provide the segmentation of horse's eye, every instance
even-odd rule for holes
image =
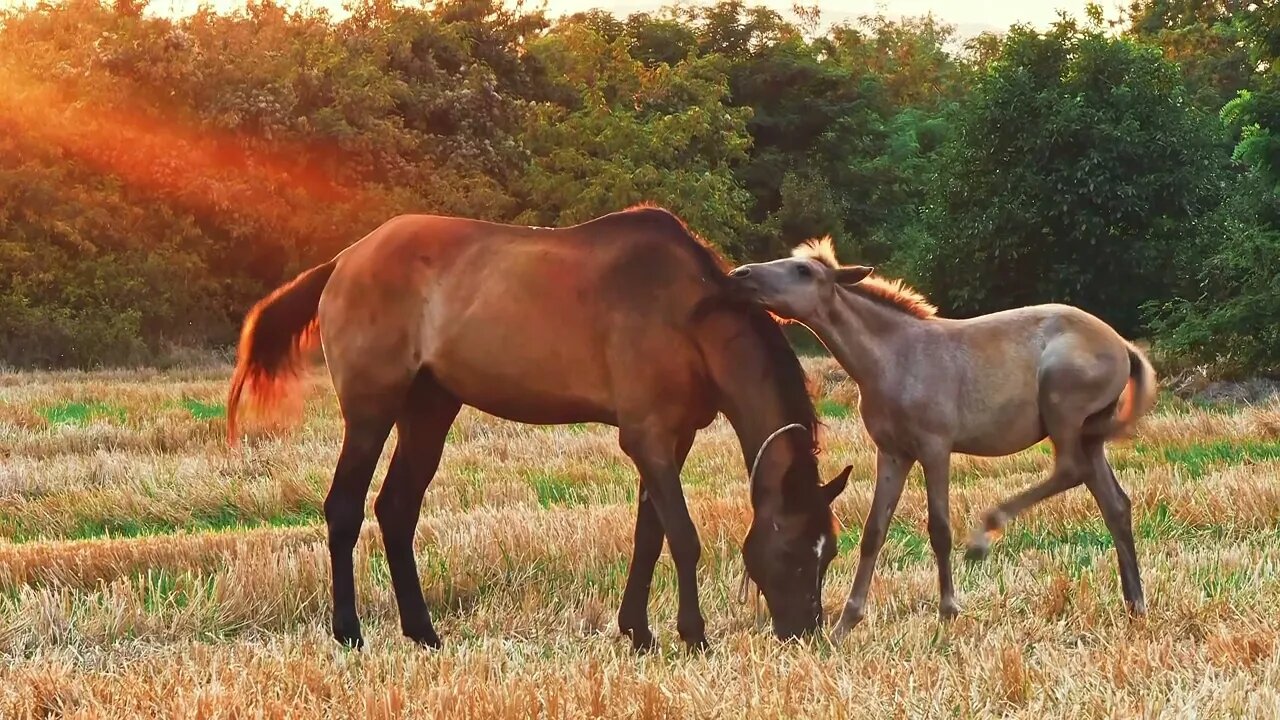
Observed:
[[[807,278],[811,276],[812,273],[810,268],[806,264],[802,264],[797,266],[796,273],[801,277]]]

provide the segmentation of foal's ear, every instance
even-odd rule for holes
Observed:
[[[853,285],[863,280],[874,271],[873,267],[856,265],[837,268],[835,272],[835,283],[843,285]]]
[[[828,505],[832,504],[837,497],[845,490],[850,473],[853,468],[851,465],[845,468],[831,481],[820,488],[821,493],[823,498]]]

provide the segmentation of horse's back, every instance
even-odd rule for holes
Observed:
[[[618,352],[632,343],[638,349],[666,346],[672,355],[681,355],[680,324],[706,288],[697,262],[645,218],[600,220],[562,229],[532,228],[437,216],[405,216],[391,220],[344,252],[322,299],[320,321],[326,354],[337,389],[360,393],[372,374],[391,388],[424,368],[460,400],[494,414],[525,422],[616,421]]]

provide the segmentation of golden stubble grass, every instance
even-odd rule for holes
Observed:
[[[1280,482],[1280,461],[1223,461],[1195,474],[1151,449],[1275,441],[1280,406],[1157,414],[1144,423],[1139,443],[1111,448],[1139,524],[1138,550],[1152,613],[1132,623],[1121,612],[1114,556],[1092,500],[1083,489],[1052,500],[1019,520],[986,563],[970,566],[955,558],[964,615],[946,627],[936,621],[936,574],[925,532],[925,502],[918,476],[910,483],[876,576],[868,621],[841,644],[780,645],[734,596],[741,569],[738,547],[748,522],[745,473],[731,430],[721,421],[701,434],[684,473],[689,504],[702,538],[701,597],[715,649],[707,656],[688,656],[675,638],[675,576],[665,555],[655,578],[650,616],[663,649],[635,658],[613,625],[631,547],[636,475],[607,427],[537,428],[504,423],[467,411],[460,417],[424,507],[416,541],[421,578],[447,647],[424,652],[402,640],[376,523],[367,522],[357,552],[357,590],[369,646],[364,653],[343,652],[328,639],[328,561],[319,511],[340,438],[339,416],[323,378],[314,379],[304,424],[293,432],[253,436],[239,452],[225,449],[221,417],[197,418],[183,402],[221,403],[226,372],[0,374],[0,717],[650,717],[1280,717]],[[828,419],[821,467],[827,476],[852,463],[855,478],[835,509],[850,537],[828,578],[825,601],[830,615],[839,611],[855,565],[853,542],[871,497],[874,453],[859,421]],[[1006,459],[955,458],[952,515],[957,545],[980,510],[1044,477],[1052,456],[1039,448]],[[829,361],[806,363],[819,393],[837,403],[856,404],[857,391]],[[51,422],[49,408],[89,402],[112,410],[79,422]],[[376,494],[391,443],[368,501]]]

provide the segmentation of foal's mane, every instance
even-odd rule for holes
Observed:
[[[864,297],[923,319],[935,317],[938,309],[920,293],[907,285],[902,279],[892,280],[871,275],[852,285],[841,286]],[[828,236],[804,242],[793,250],[791,255],[815,260],[824,264],[833,269],[838,269],[842,267],[836,256],[832,239]]]
[[[815,456],[819,449],[817,436],[819,423],[807,386],[807,377],[794,351],[779,325],[763,307],[742,297],[727,275],[730,266],[713,247],[688,227],[678,216],[663,208],[653,205],[635,205],[612,216],[625,216],[629,221],[644,225],[684,247],[706,276],[714,284],[717,291],[706,298],[694,311],[694,317],[712,310],[728,310],[744,317],[762,344],[783,403],[787,421],[801,423],[806,429],[804,451]],[[792,437],[798,437],[799,433],[787,433]]]

